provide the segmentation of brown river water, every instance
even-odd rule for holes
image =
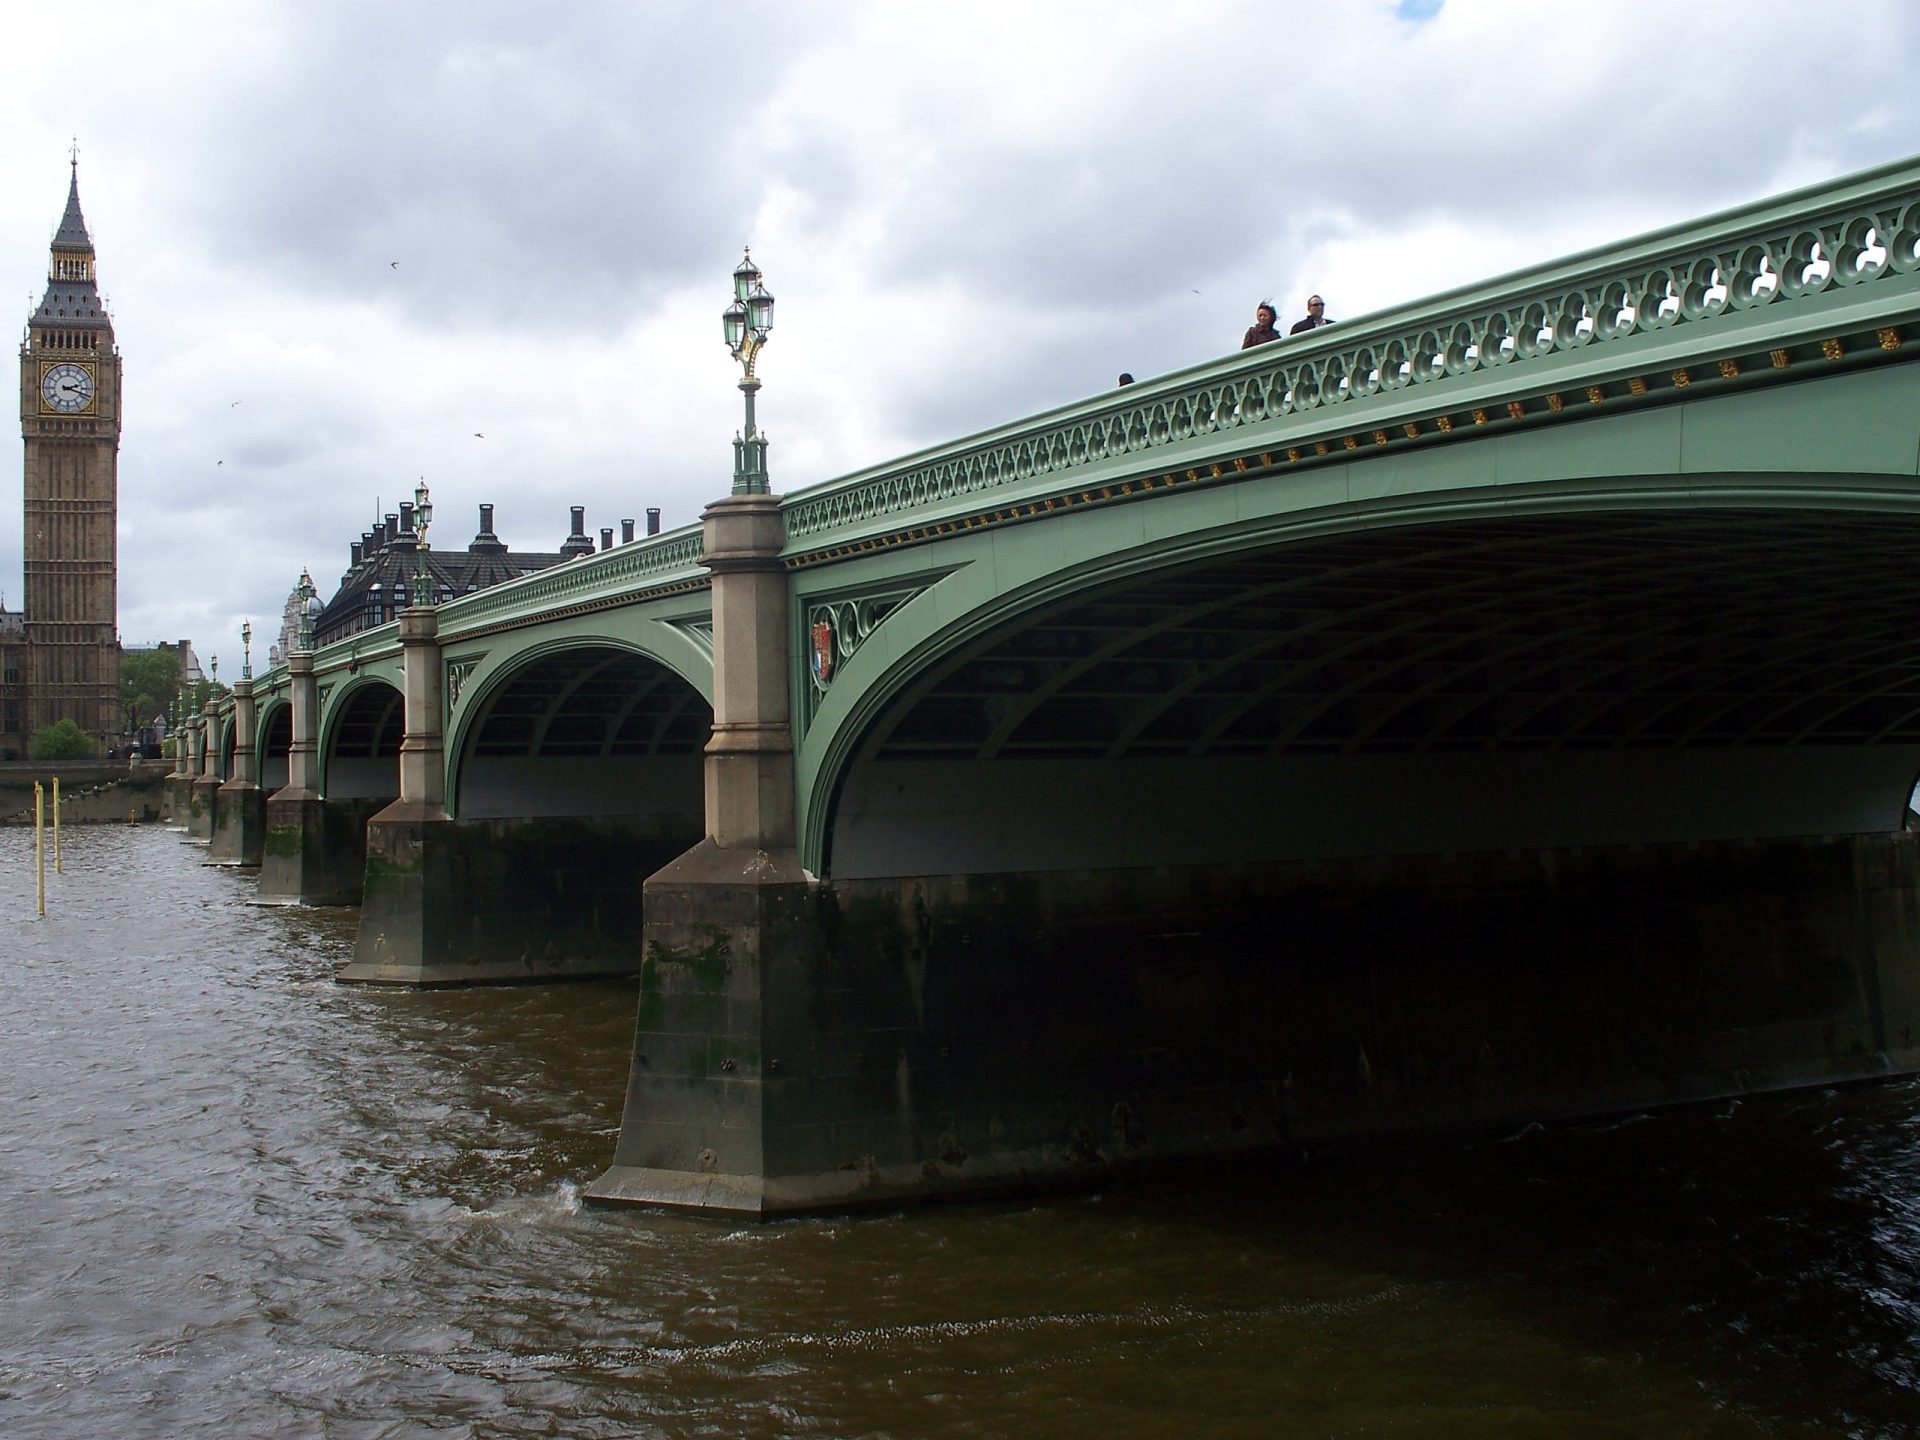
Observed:
[[[629,983],[417,992],[340,987],[330,977],[350,951],[354,912],[258,908],[246,874],[202,867],[200,851],[161,828],[73,827],[36,919],[30,831],[0,828],[0,1438],[72,1437],[1235,1436],[1336,1437],[1920,1437],[1920,1085],[1897,1082],[1450,1143],[1309,1157],[1300,1166],[1226,1169],[1060,1197],[754,1225],[581,1205],[578,1192],[609,1162],[619,1122],[636,997]]]

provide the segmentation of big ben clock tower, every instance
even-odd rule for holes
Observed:
[[[68,717],[99,744],[110,744],[122,730],[117,629],[117,461],[121,419],[121,364],[110,320],[98,292],[94,253],[78,197],[76,151],[64,215],[52,240],[46,294],[30,318],[21,353],[21,419],[24,442],[24,634],[27,668],[25,734]]]

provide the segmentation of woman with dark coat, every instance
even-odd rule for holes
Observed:
[[[1276,313],[1270,302],[1262,301],[1256,309],[1256,324],[1248,328],[1243,339],[1242,348],[1249,348],[1281,338],[1275,327]]]

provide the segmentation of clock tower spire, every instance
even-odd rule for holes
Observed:
[[[79,201],[76,146],[70,154],[70,193],[50,247],[46,291],[30,317],[21,351],[21,420],[24,445],[24,636],[28,665],[24,737],[65,717],[104,747],[121,733],[117,623],[117,461],[121,419],[121,363],[110,318],[98,292],[95,253]]]

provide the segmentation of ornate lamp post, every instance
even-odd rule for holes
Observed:
[[[734,358],[742,363],[745,371],[740,384],[745,406],[745,430],[735,438],[736,464],[732,488],[734,494],[770,494],[766,462],[767,441],[755,429],[754,397],[761,385],[754,373],[757,354],[768,340],[772,326],[774,298],[761,284],[762,272],[752,263],[749,250],[733,274],[735,298],[723,312],[723,333]]]
[[[243,665],[241,679],[246,680],[252,680],[250,657],[250,647],[251,633],[250,619],[242,621],[241,636],[243,643]]]
[[[217,655],[210,656],[210,675],[211,683],[216,690],[218,686],[217,676],[218,672],[218,660]]]
[[[433,604],[434,590],[429,564],[428,530],[432,514],[429,488],[422,477],[415,491],[414,521],[416,538],[417,568],[414,587],[413,603],[417,605]]]

